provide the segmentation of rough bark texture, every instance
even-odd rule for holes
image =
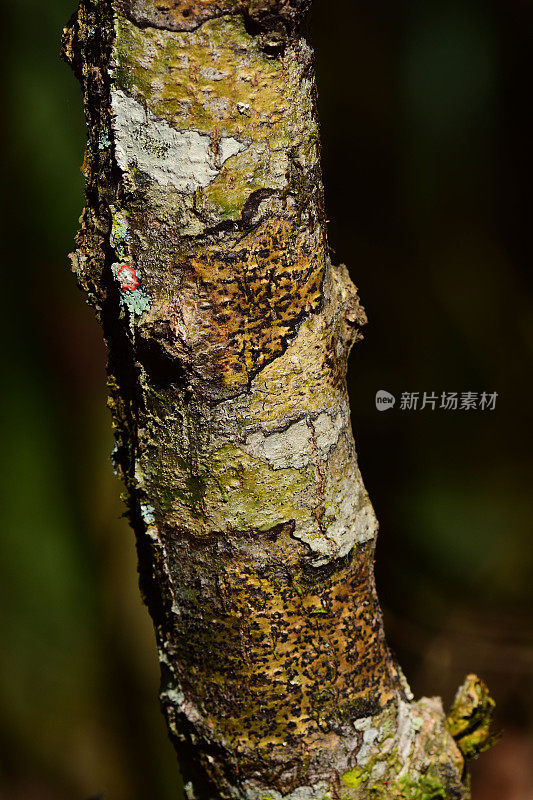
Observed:
[[[345,266],[331,266],[326,242],[312,52],[306,34],[307,0],[84,0],[64,33],[64,54],[82,83],[89,138],[84,168],[87,184],[85,207],[72,264],[99,318],[109,347],[109,388],[116,440],[114,464],[126,483],[131,521],[137,536],[142,590],[154,621],[162,670],[162,703],[179,756],[189,798],[218,798],[318,800],[342,797],[465,798],[463,755],[452,735],[480,750],[489,702],[482,684],[470,677],[449,730],[438,698],[415,701],[386,644],[373,578],[373,557],[377,524],[357,466],[345,380],[348,353],[366,319]]]

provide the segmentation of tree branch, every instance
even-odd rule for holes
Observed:
[[[357,465],[345,379],[348,354],[366,319],[345,266],[331,266],[327,249],[312,51],[305,22],[310,0],[116,0],[83,0],[65,32],[63,52],[82,84],[89,135],[85,164],[86,206],[71,263],[101,322],[109,349],[109,389],[116,443],[113,460],[127,487],[130,519],[137,537],[141,587],[156,629],[162,673],[161,701],[180,760],[188,797],[311,800],[366,797],[466,798],[463,755],[448,731],[439,699],[415,702],[386,642],[372,574],[377,523]]]

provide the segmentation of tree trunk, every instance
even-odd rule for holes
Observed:
[[[366,318],[345,267],[330,265],[326,238],[312,51],[307,39],[306,14],[311,0],[140,0],[83,0],[65,32],[63,52],[82,83],[89,138],[85,160],[86,202],[72,265],[99,317],[109,349],[109,388],[116,442],[114,462],[125,483],[130,518],[137,537],[141,588],[155,624],[162,674],[161,699],[190,798],[261,800],[288,796],[294,800],[371,797],[466,798],[463,752],[471,755],[484,747],[491,703],[482,684],[470,676],[447,727],[439,698],[414,701],[403,675],[387,647],[372,573],[377,522],[357,466],[345,379],[348,354]]]

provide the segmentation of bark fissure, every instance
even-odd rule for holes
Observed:
[[[113,461],[127,488],[129,517],[137,539],[141,588],[154,622],[162,671],[161,703],[180,759],[188,798],[325,800],[363,797],[466,798],[463,757],[437,699],[415,701],[387,646],[372,572],[377,523],[357,465],[345,380],[348,354],[366,320],[346,267],[330,264],[326,236],[312,51],[306,36],[307,0],[180,0],[167,6],[152,0],[82,0],[64,35],[64,54],[82,84],[89,136],[85,161],[86,205],[72,262],[79,281],[99,317],[109,349],[109,389],[116,443]],[[457,724],[457,740],[478,750],[486,739],[483,691],[465,691],[468,698],[467,724]]]

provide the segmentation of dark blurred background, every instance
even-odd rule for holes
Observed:
[[[497,701],[502,741],[474,764],[473,800],[532,800],[533,642],[531,632],[533,553],[531,530],[531,446],[533,318],[530,259],[533,120],[532,115],[533,4],[528,0],[335,0],[316,0],[313,23],[317,60],[324,168],[333,261],[348,263],[369,316],[364,340],[352,355],[350,377],[353,419],[361,466],[381,523],[376,574],[390,638],[416,694],[441,694],[448,705],[467,671],[475,671],[487,680]],[[74,8],[74,0],[7,0],[3,8],[3,174],[5,186],[1,331],[3,354],[1,405],[2,536],[0,542],[0,800],[170,800],[179,797],[178,772],[157,703],[158,674],[151,624],[138,596],[133,538],[123,517],[119,486],[108,459],[112,444],[105,389],[105,351],[98,326],[77,289],[67,261],[82,206],[81,164],[85,139],[79,87],[58,56],[60,31]],[[373,398],[379,388],[394,392],[498,392],[495,411],[392,410],[378,413]]]

